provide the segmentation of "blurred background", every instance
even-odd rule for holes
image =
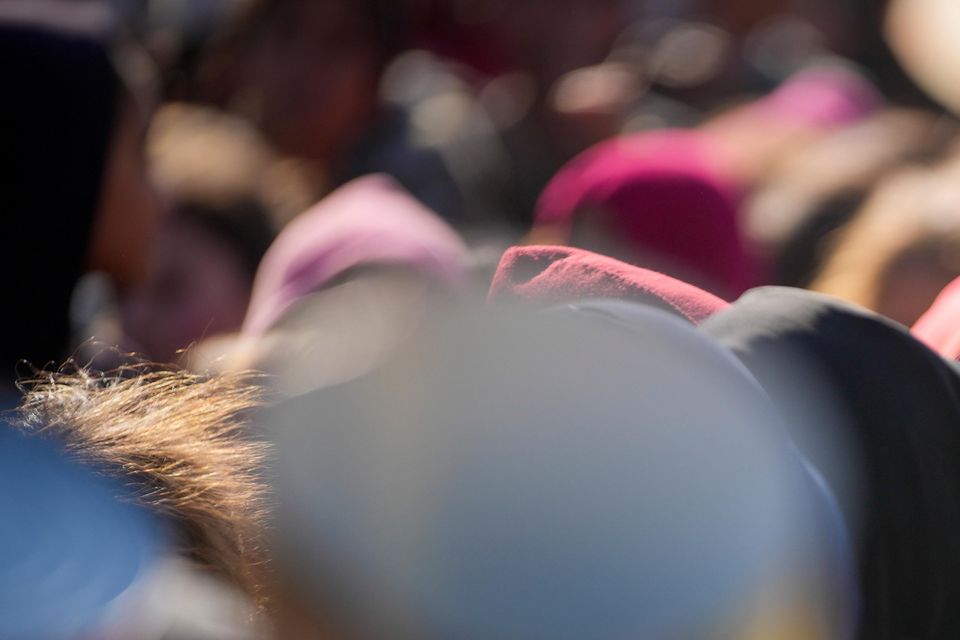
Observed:
[[[680,314],[696,325],[757,286],[784,285],[828,294],[870,309],[939,347],[959,349],[954,312],[935,329],[921,319],[960,272],[960,7],[956,0],[0,0],[0,120],[3,124],[0,207],[9,223],[8,249],[0,254],[0,296],[10,304],[10,328],[0,343],[0,409],[19,403],[19,378],[70,359],[90,371],[108,371],[132,360],[200,372],[266,371],[271,394],[294,399],[360,378],[410,342],[431,353],[430,317],[452,300],[474,304],[510,294],[548,307],[590,297],[632,297],[625,267],[649,269],[702,289]],[[258,638],[245,581],[225,570],[232,589],[171,561],[147,587],[162,624],[142,637],[182,637],[160,629],[174,619],[184,638]],[[516,368],[536,379],[536,361],[556,368],[594,352],[571,349],[544,360],[554,343],[527,327]],[[577,261],[576,249],[607,255],[578,274],[594,289],[552,290],[549,267]],[[277,616],[293,629],[313,598],[300,583],[278,600],[290,609]],[[550,407],[554,391],[510,379],[490,392],[491,402],[534,389]],[[416,358],[409,367],[456,401],[461,390]],[[723,376],[743,375],[751,413],[767,400],[731,355]],[[397,376],[375,388],[384,409],[407,402]],[[352,538],[368,516],[358,507],[358,520],[341,523],[344,538],[381,549],[377,536]],[[448,367],[454,380],[472,360],[486,362],[483,341]],[[702,427],[708,431],[719,391],[704,380]],[[399,490],[388,481],[372,490],[371,523],[383,515],[375,498]],[[577,343],[596,333],[560,330],[555,342]],[[667,391],[679,395],[698,365],[689,365]],[[414,464],[393,470],[404,481],[426,472]],[[293,454],[323,445],[290,437]],[[381,569],[402,583],[406,574],[391,563]],[[351,441],[343,459],[369,453]],[[761,511],[778,501],[765,494],[754,500]],[[449,411],[483,411],[466,400]],[[284,539],[278,546],[296,551],[301,541]],[[458,319],[459,343],[472,337]],[[554,248],[510,254],[516,246]],[[429,430],[411,414],[407,428]],[[823,632],[789,637],[852,637]],[[574,374],[564,388],[582,393]]]
[[[112,39],[124,42],[120,54],[146,122],[145,150],[151,182],[160,190],[164,211],[149,238],[149,266],[133,284],[102,277],[85,278],[73,308],[73,346],[92,336],[159,361],[173,361],[184,348],[241,328],[259,262],[278,233],[302,211],[351,179],[375,172],[389,175],[409,194],[452,226],[468,244],[471,276],[482,291],[504,247],[517,243],[578,245],[681,277],[730,300],[750,286],[773,283],[809,287],[851,299],[910,326],[960,269],[956,251],[960,196],[954,194],[956,121],[947,108],[957,103],[951,35],[936,30],[953,16],[948,1],[686,0],[677,3],[652,0],[364,0],[113,0]],[[644,186],[662,171],[723,191],[715,211],[685,219],[670,212],[678,190],[661,198],[662,208],[638,224]],[[697,149],[664,139],[673,159],[665,169],[660,151],[641,169],[608,150],[577,157],[605,140],[645,142],[644,133],[684,130]],[[616,184],[606,184],[587,168],[607,164],[620,166]],[[710,251],[721,267],[702,259]]]

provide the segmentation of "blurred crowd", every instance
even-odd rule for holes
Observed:
[[[0,294],[8,307],[0,346],[0,640],[946,640],[960,637],[960,195],[960,4],[955,0],[0,0],[0,205],[9,234],[0,256]]]

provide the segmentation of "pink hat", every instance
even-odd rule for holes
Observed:
[[[566,234],[565,242],[576,244],[575,217],[588,215],[637,255],[655,254],[680,267],[675,275],[704,282],[717,293],[733,299],[758,282],[757,268],[747,250],[738,219],[739,194],[734,182],[722,173],[720,153],[712,138],[701,132],[669,130],[639,134],[604,142],[588,150],[567,164],[550,182],[538,202],[535,225],[548,227]],[[645,264],[638,259],[639,266],[660,266],[660,262]]]
[[[800,71],[792,76],[771,93],[748,107],[748,113],[775,119],[793,125],[816,127],[833,127],[851,124],[860,121],[877,110],[883,104],[883,98],[872,84],[860,74],[851,69],[835,65],[814,67]]]
[[[268,330],[294,302],[308,294],[324,288],[349,271],[362,266],[395,266],[420,273],[443,284],[458,286],[465,283],[467,248],[454,230],[441,219],[418,202],[387,176],[373,175],[357,179],[340,188],[291,222],[281,233],[266,254],[258,270],[243,330],[246,334],[260,334]]]
[[[685,318],[694,324],[700,324],[714,314],[728,307],[728,303],[694,286],[659,273],[630,265],[608,257],[569,247],[526,246],[509,248],[502,258],[494,277],[489,296],[490,301],[522,301],[547,306],[601,298],[636,301],[663,308]]]

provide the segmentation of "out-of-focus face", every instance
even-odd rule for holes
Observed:
[[[607,0],[514,0],[508,2],[496,25],[500,35],[518,65],[533,74],[542,88],[547,88],[562,75],[575,69],[599,63],[605,59],[618,35],[626,25],[624,13],[620,3]]]
[[[149,118],[146,107],[128,97],[119,104],[117,120],[104,168],[99,207],[92,231],[90,250],[88,256],[89,268],[107,273],[121,288],[135,284],[146,276],[151,243],[165,211],[165,206],[149,175],[144,150],[144,139]]]
[[[746,33],[764,21],[783,13],[795,10],[790,0],[710,0],[703,5],[706,13],[718,19],[738,36]]]
[[[335,161],[362,132],[377,106],[379,64],[373,25],[356,0],[292,0],[283,4],[246,44],[242,42],[230,76],[234,85],[227,89],[236,108],[258,123],[278,148],[287,153],[311,158],[327,164]]]
[[[890,265],[879,284],[875,311],[908,327],[913,326],[920,317],[932,304],[942,290],[960,274],[939,263],[936,257],[921,252],[902,256]]]
[[[239,257],[227,244],[186,222],[171,217],[162,227],[156,239],[149,276],[143,285],[130,290],[124,298],[122,312],[124,334],[129,342],[128,347],[157,362],[173,362],[179,359],[178,351],[208,337],[239,330],[249,301],[251,283]]]

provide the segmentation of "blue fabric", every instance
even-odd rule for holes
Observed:
[[[4,423],[0,423],[0,638],[7,640],[71,640],[95,629],[117,599],[130,589],[151,565],[160,548],[160,536],[152,519],[138,508],[124,502],[126,491],[87,469],[68,460],[55,444],[40,437],[27,437]]]

